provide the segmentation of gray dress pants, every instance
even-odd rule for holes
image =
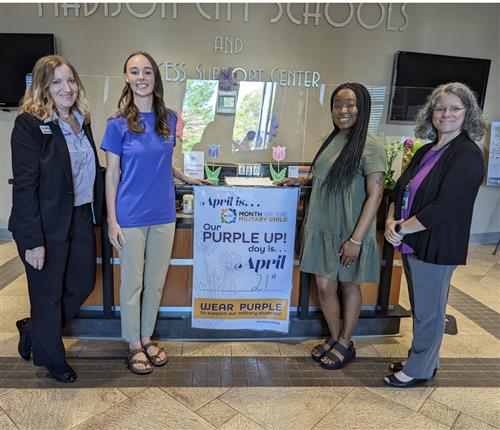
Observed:
[[[403,266],[408,285],[413,317],[413,339],[408,359],[402,371],[408,376],[420,379],[427,379],[433,376],[434,369],[439,368],[439,352],[446,323],[445,318],[447,301],[451,278],[456,266],[431,264],[417,259],[414,254],[403,255]]]

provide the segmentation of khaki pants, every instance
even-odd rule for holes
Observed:
[[[175,230],[175,222],[171,223],[144,227],[122,228],[126,243],[123,248],[119,250],[121,279],[120,298],[122,337],[129,342],[139,341],[141,337],[149,337],[153,334],[171,254]]]

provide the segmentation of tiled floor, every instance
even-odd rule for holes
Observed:
[[[14,323],[29,310],[25,278],[21,271],[13,243],[0,243],[0,429],[175,429],[333,429],[494,429],[500,427],[500,256],[491,256],[493,246],[471,246],[468,266],[458,268],[454,274],[447,313],[453,315],[457,321],[458,335],[444,337],[441,353],[441,368],[436,378],[424,386],[406,390],[390,389],[380,382],[387,372],[387,364],[406,355],[411,337],[411,320],[402,320],[401,336],[355,339],[359,359],[341,371],[331,372],[323,370],[307,357],[318,339],[299,340],[290,342],[162,342],[171,357],[168,365],[145,377],[134,376],[124,367],[125,343],[116,340],[65,339],[69,360],[79,374],[79,381],[68,387],[47,379],[45,370],[20,359],[16,351],[18,337]],[[403,287],[401,303],[408,308],[407,293]]]

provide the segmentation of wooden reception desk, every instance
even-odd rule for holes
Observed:
[[[160,306],[160,314],[155,333],[156,336],[170,338],[180,337],[185,338],[238,338],[287,337],[268,332],[216,330],[210,331],[190,328],[190,313],[192,294],[193,217],[178,212],[176,232],[170,265]],[[356,334],[396,334],[399,330],[399,319],[411,315],[399,305],[399,298],[402,270],[400,256],[384,239],[382,230],[388,205],[390,201],[390,192],[386,192],[378,216],[377,224],[378,228],[377,235],[380,253],[382,256],[381,279],[379,284],[362,284],[362,311]],[[106,327],[105,321],[114,320],[114,328],[102,330],[108,335],[113,334],[119,335],[119,312],[115,309],[119,306],[120,270],[117,256],[107,240],[102,240],[101,229],[97,229],[98,256],[108,252],[108,256],[102,260],[105,264],[98,264],[96,287],[83,306],[79,322],[72,325],[77,334],[94,335],[95,327]],[[289,337],[308,336],[322,336],[326,329],[319,307],[318,298],[313,276],[302,273],[295,265],[293,276],[293,285],[291,297],[291,320]],[[92,324],[85,328],[85,321],[93,318],[102,320],[98,326]],[[191,192],[191,187],[178,187],[178,196]],[[300,230],[301,208],[299,203],[297,232]]]
[[[192,275],[192,263],[178,260],[192,260],[193,256],[192,246],[193,230],[190,226],[185,226],[183,214],[179,214],[182,218],[176,230],[172,256],[172,264],[169,268],[164,290],[160,305],[162,307],[191,307]],[[394,258],[395,263],[392,268],[392,272],[389,299],[389,306],[398,305],[402,270],[399,253],[395,253]],[[362,306],[366,309],[376,308],[378,301],[380,284],[368,283],[362,285]],[[95,289],[83,306],[103,306],[103,298],[102,268],[99,264]],[[300,273],[299,267],[294,267],[291,307],[299,307]],[[118,264],[113,264],[113,275],[114,305],[119,306],[120,269]],[[309,293],[309,306],[313,308],[319,307],[317,292],[314,283],[314,277],[311,277],[311,287]],[[378,231],[377,236],[381,256],[383,249],[383,234]],[[100,228],[98,232],[98,243],[100,242]],[[117,254],[113,254],[113,258],[117,258]]]

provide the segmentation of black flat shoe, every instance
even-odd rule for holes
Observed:
[[[77,373],[69,366],[63,371],[60,371],[56,370],[50,366],[47,366],[48,373],[47,377],[55,379],[59,381],[59,382],[66,383],[72,383],[76,381],[77,377]]]
[[[18,352],[21,357],[25,360],[30,360],[32,345],[31,334],[29,324],[30,318],[25,318],[16,322],[16,326],[19,332],[20,337],[18,345]]]
[[[420,379],[414,378],[406,382],[404,382],[400,380],[393,374],[391,374],[384,378],[384,383],[389,386],[399,388],[405,388],[422,384],[428,381],[428,379]]]

